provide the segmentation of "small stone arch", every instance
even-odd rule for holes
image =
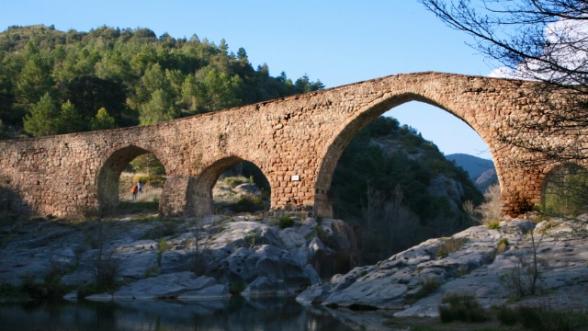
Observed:
[[[196,216],[205,216],[213,213],[213,202],[212,189],[221,174],[233,166],[241,162],[248,162],[256,166],[263,174],[263,175],[268,182],[271,190],[272,188],[272,184],[269,177],[263,167],[253,162],[235,155],[232,155],[215,161],[204,167],[202,171],[192,181],[188,193],[188,204],[189,214],[192,214]]]
[[[119,192],[120,176],[125,167],[138,156],[151,153],[161,162],[161,159],[153,152],[147,149],[134,145],[130,145],[118,149],[111,153],[109,157],[103,162],[97,176],[97,187],[98,209],[100,214],[109,213],[115,210],[119,203]],[[162,163],[167,171],[166,166]],[[161,201],[160,206],[161,209]]]
[[[454,109],[432,99],[417,93],[402,93],[404,94],[395,95],[378,102],[370,105],[356,112],[356,114],[346,121],[334,131],[335,133],[321,153],[322,157],[319,165],[317,178],[315,184],[315,193],[314,214],[318,216],[329,217],[333,217],[333,212],[328,195],[335,169],[340,158],[345,149],[358,132],[384,113],[397,107],[405,103],[415,101],[420,102],[434,106],[453,115],[474,130],[486,143],[489,147],[496,170],[499,186],[503,188],[503,181],[500,166],[496,161],[494,154],[494,150],[491,140],[485,130],[474,123],[470,123],[458,109]]]

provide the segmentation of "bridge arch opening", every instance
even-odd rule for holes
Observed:
[[[541,211],[548,215],[573,217],[584,213],[588,213],[588,168],[583,167],[572,163],[567,163],[555,167],[550,171],[546,175],[543,182],[541,201]]]
[[[195,215],[248,213],[268,211],[271,205],[271,186],[269,180],[260,167],[253,163],[236,156],[231,156],[217,161],[206,168],[197,179],[192,193],[194,202]]]
[[[438,124],[445,135],[455,134],[454,127],[467,134],[468,139],[477,139],[487,158],[490,154],[489,147],[482,138],[481,134],[456,113],[441,105],[417,95],[403,95],[385,101],[362,112],[345,124],[329,146],[323,159],[315,189],[317,196],[315,213],[320,216],[333,216],[352,223],[360,238],[362,263],[373,263],[427,239],[452,234],[473,224],[476,213],[475,207],[483,203],[483,192],[493,185],[498,185],[498,177],[491,160],[458,153],[447,159],[445,154],[456,153],[460,150],[439,148],[433,143],[439,139],[426,140],[416,129],[400,123],[392,117],[411,118],[403,115],[415,111],[430,120],[442,117],[444,122]],[[488,169],[472,169],[468,172],[455,164],[471,161],[480,161]],[[487,170],[485,183],[481,178],[478,186],[473,182]],[[413,124],[411,120],[403,123]]]
[[[100,170],[97,182],[100,214],[135,213],[155,213],[159,211],[161,195],[165,180],[165,167],[151,151],[132,145],[120,149],[111,154],[109,158],[105,161]]]

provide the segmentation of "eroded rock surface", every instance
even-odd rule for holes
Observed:
[[[543,306],[552,305],[560,309],[587,309],[588,302],[588,214],[574,219],[551,219],[536,223],[522,218],[501,222],[499,229],[490,229],[483,225],[472,227],[450,237],[431,239],[371,266],[358,267],[343,275],[335,275],[327,282],[310,287],[297,297],[297,301],[305,305],[319,304],[325,306],[334,307],[394,309],[396,317],[438,317],[438,307],[443,297],[449,293],[474,295],[485,308],[508,303]],[[533,238],[536,247],[539,275],[536,294],[521,296],[520,290],[514,286],[513,279],[523,281],[523,290],[528,290],[529,269],[533,264]]]
[[[171,220],[149,219],[114,219],[76,224],[39,220],[19,223],[1,230],[7,233],[0,245],[0,282],[18,286],[24,281],[43,283],[48,275],[58,273],[62,284],[73,290],[93,285],[96,281],[100,263],[116,268],[114,277],[119,289],[113,293],[95,293],[86,298],[93,300],[119,300],[172,298],[182,300],[195,300],[211,297],[225,297],[230,293],[253,297],[294,296],[309,286],[321,282],[315,267],[320,260],[335,256],[355,254],[356,247],[349,244],[355,242],[353,231],[341,220],[324,219],[319,222],[312,218],[293,218],[293,226],[281,228],[278,218],[251,216],[216,216],[200,219]],[[75,297],[74,292],[67,292],[70,298]]]

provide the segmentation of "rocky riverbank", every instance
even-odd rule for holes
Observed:
[[[1,226],[0,249],[0,291],[6,300],[9,289],[25,289],[34,294],[63,296],[71,301],[80,298],[97,301],[170,300],[188,302],[226,298],[239,295],[248,298],[296,296],[298,302],[322,314],[328,314],[349,325],[379,329],[404,318],[437,317],[444,298],[453,295],[471,297],[484,308],[508,306],[532,306],[550,309],[587,311],[588,300],[588,214],[574,219],[518,219],[471,227],[450,237],[431,239],[371,266],[356,267],[346,274],[337,274],[327,281],[321,280],[319,273],[332,273],[352,263],[357,254],[357,244],[352,229],[341,220],[288,217],[234,216],[215,216],[204,219],[160,219],[155,217],[112,219],[73,224],[54,220],[32,220]]]
[[[512,306],[533,306],[561,310],[588,310],[588,213],[575,219],[552,218],[543,220],[519,219],[505,221],[490,227],[483,225],[471,227],[450,237],[431,239],[371,266],[358,267],[343,275],[335,275],[327,282],[313,285],[298,296],[296,301],[305,305],[319,305],[331,308],[370,309],[384,310],[396,317],[437,317],[443,299],[450,295],[471,296],[485,308],[507,305]]]
[[[316,268],[326,269],[329,264],[335,272],[335,261],[349,261],[356,252],[355,238],[351,229],[343,221],[327,219],[318,221],[312,218],[244,216],[215,216],[204,219],[174,219],[164,220],[153,217],[112,219],[74,224],[52,220],[32,220],[3,226],[0,247],[0,283],[4,286],[35,288],[42,292],[65,292],[68,299],[83,297],[89,300],[169,299],[192,300],[223,298],[238,294],[248,297],[294,296],[309,286],[321,282]]]

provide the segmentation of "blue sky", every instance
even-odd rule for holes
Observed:
[[[75,29],[85,31],[101,25],[120,27],[148,27],[159,35],[166,32],[175,37],[190,37],[193,33],[216,43],[223,37],[233,51],[243,46],[254,65],[267,63],[273,76],[285,71],[289,77],[295,78],[307,74],[313,79],[319,79],[328,87],[398,73],[425,71],[437,71],[481,75],[486,75],[497,66],[465,43],[472,41],[463,33],[449,29],[416,0],[332,1],[312,1],[308,0],[286,1],[257,0],[253,1],[203,1],[105,0],[92,2],[59,0],[43,1],[22,0],[10,1],[2,0],[0,12],[0,30],[12,25],[53,24],[59,30]],[[407,103],[387,113],[416,128],[428,139],[434,141],[444,153],[462,152],[489,158],[487,147],[468,126],[440,109],[420,103]]]

